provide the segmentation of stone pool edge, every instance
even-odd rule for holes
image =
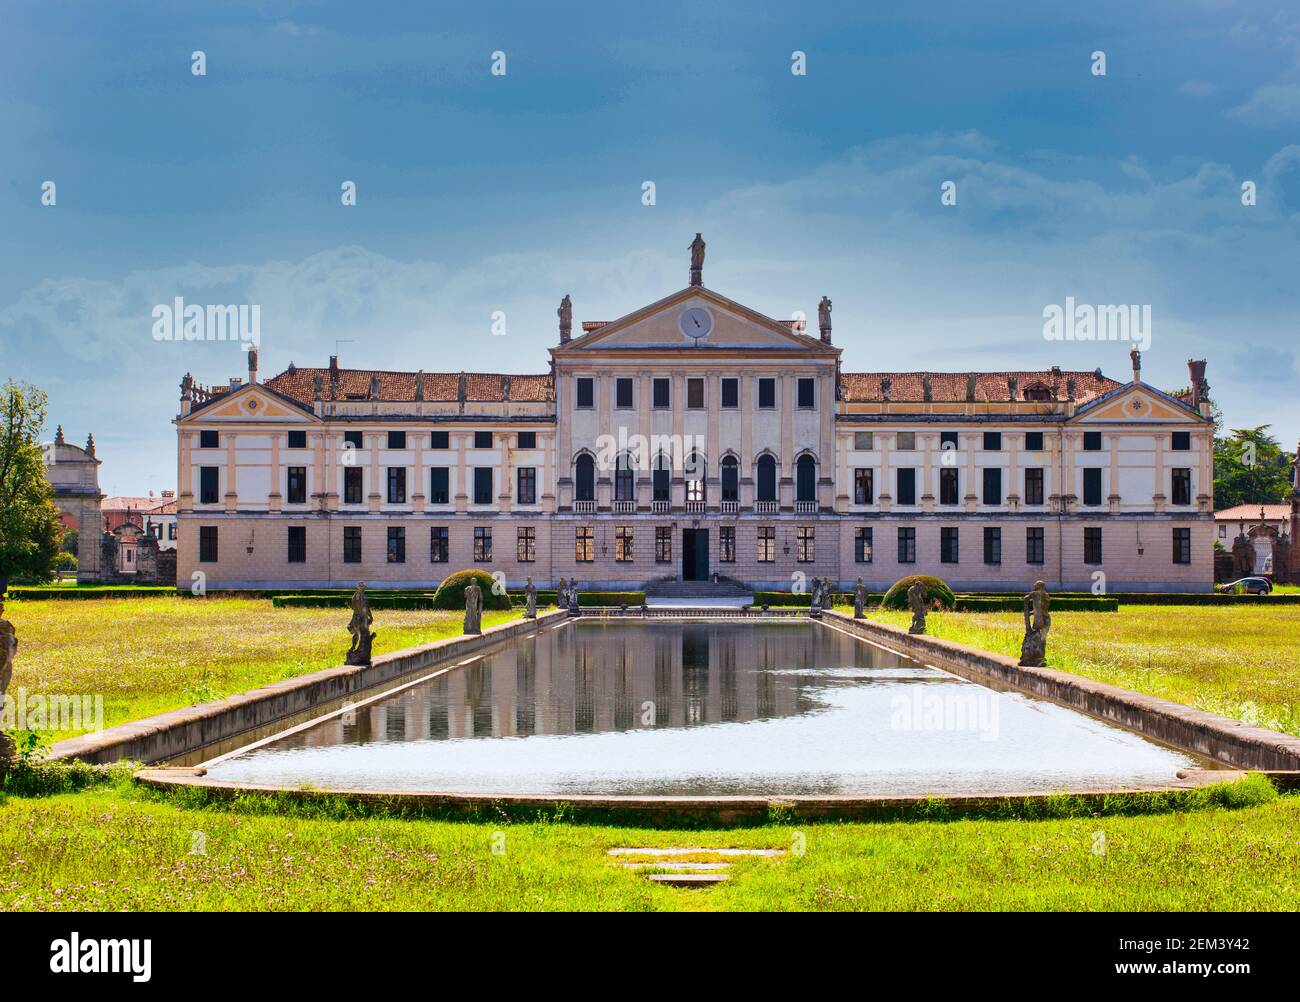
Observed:
[[[125,759],[149,764],[171,760],[224,743],[315,710],[331,702],[375,688],[452,659],[568,619],[568,612],[556,609],[539,614],[536,620],[523,619],[486,628],[481,635],[452,637],[374,657],[371,667],[340,665],[234,694],[219,700],[167,712],[55,743],[50,749],[49,760],[77,760],[99,765]]]
[[[1164,744],[1240,769],[1283,772],[1300,771],[1300,739],[1275,731],[1055,669],[1022,667],[1015,659],[956,642],[923,635],[913,635],[898,627],[827,610],[820,621],[924,663],[929,663],[977,682],[991,680],[1121,727]]]

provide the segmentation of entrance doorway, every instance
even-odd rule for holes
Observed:
[[[686,581],[707,581],[709,577],[709,564],[708,529],[682,529],[682,579]]]

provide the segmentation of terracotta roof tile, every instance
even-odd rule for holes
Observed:
[[[841,373],[840,380],[842,399],[848,402],[882,401],[881,381],[887,378],[891,381],[890,398],[895,401],[920,401],[924,399],[923,378],[929,376],[933,401],[956,402],[965,401],[969,372],[873,372]],[[1025,399],[1025,391],[1031,387],[1047,390],[1049,400],[1054,386],[1056,400],[1067,400],[1067,379],[1075,380],[1075,402],[1084,403],[1117,388],[1123,384],[1092,371],[1067,371],[1036,370],[1030,371],[980,372],[974,374],[976,379],[975,397],[977,401],[1005,401],[1009,399],[1008,378],[1015,378],[1018,382],[1017,399]]]
[[[459,400],[463,376],[465,400],[486,402],[499,402],[507,399],[518,402],[545,402],[553,399],[552,379],[549,375],[484,373],[446,373],[424,372],[424,399],[431,401],[452,401]],[[336,371],[335,399],[368,399],[373,376],[380,378],[379,395],[383,401],[414,401],[416,388],[416,373],[378,370],[340,369]],[[294,367],[264,381],[268,388],[308,406],[313,402],[313,378],[318,375],[322,378],[324,399],[331,399],[330,369]]]

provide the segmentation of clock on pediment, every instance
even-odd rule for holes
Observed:
[[[697,342],[711,331],[713,324],[713,317],[706,308],[696,306],[685,309],[679,317],[679,327],[683,334]]]

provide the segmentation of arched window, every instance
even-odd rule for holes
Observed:
[[[727,456],[722,459],[721,466],[721,501],[739,501],[739,477],[738,462],[734,456]]]
[[[796,464],[796,500],[802,502],[811,502],[816,500],[816,460],[811,455],[805,454],[799,458]]]
[[[627,453],[617,457],[615,472],[615,500],[622,501],[631,501],[635,499],[634,475],[631,458]]]
[[[594,459],[589,453],[583,453],[576,458],[575,465],[575,500],[580,501],[594,501],[595,473],[595,466]]]
[[[776,461],[771,455],[765,454],[758,458],[756,468],[757,473],[756,480],[757,496],[756,500],[762,502],[773,502],[777,501],[776,492]]]
[[[670,493],[671,475],[669,459],[661,453],[656,460],[652,475],[653,501],[670,501]]]
[[[697,452],[693,452],[688,458],[684,470],[684,475],[686,483],[686,501],[691,502],[705,502],[705,486],[706,462]]]
[[[1035,382],[1026,386],[1023,391],[1023,399],[1027,401],[1048,401],[1052,400],[1054,395],[1050,387],[1041,382]]]

